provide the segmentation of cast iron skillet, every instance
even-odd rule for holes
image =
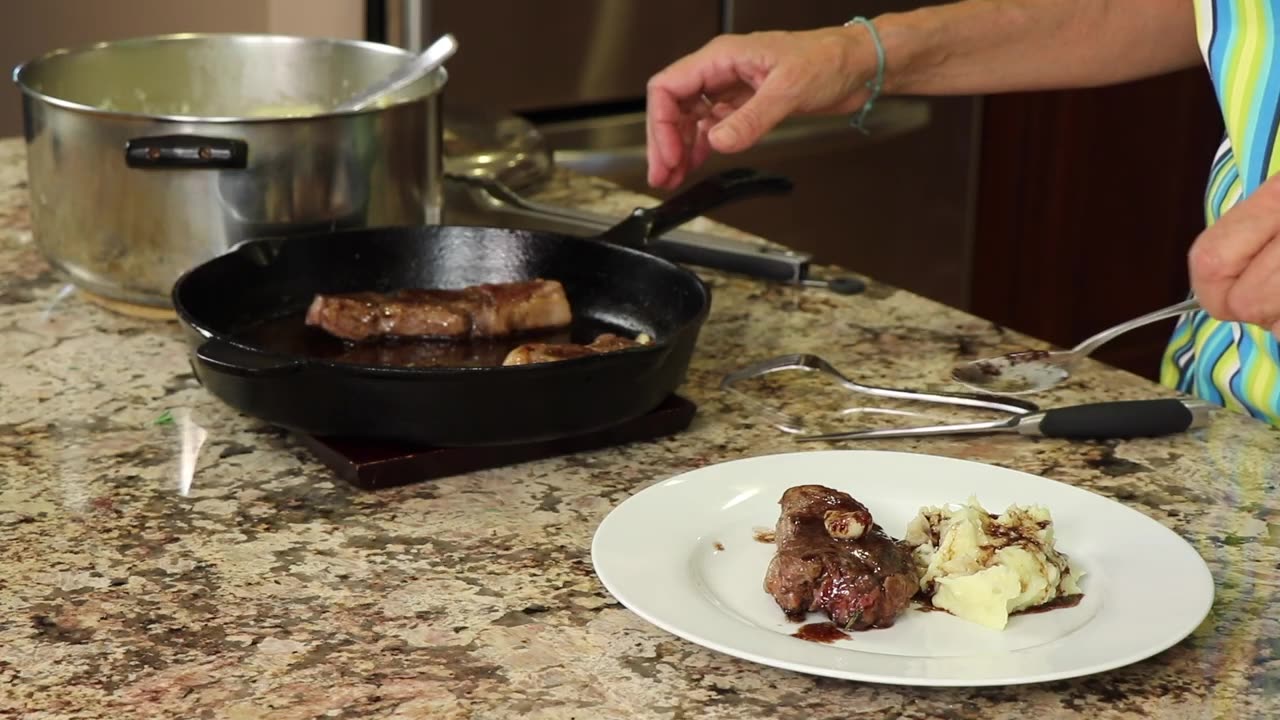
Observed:
[[[192,368],[205,389],[233,408],[267,422],[311,435],[403,441],[441,446],[492,445],[547,440],[599,430],[643,414],[658,406],[683,380],[711,302],[709,289],[693,272],[643,251],[648,240],[725,203],[753,195],[789,192],[789,181],[737,168],[702,181],[656,207],[636,210],[630,217],[595,238],[522,230],[459,226],[369,228],[252,240],[187,272],[176,281],[171,298],[189,343]],[[573,360],[513,367],[398,367],[340,361],[316,349],[318,329],[304,327],[302,315],[314,294],[421,287],[445,288],[536,278],[561,280],[574,312],[573,341],[588,341],[601,329],[652,336],[653,345]]]

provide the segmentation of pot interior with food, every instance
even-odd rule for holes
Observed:
[[[21,68],[15,79],[25,89],[58,104],[125,115],[193,118],[203,121],[295,118],[321,115],[367,85],[392,72],[410,56],[398,49],[373,43],[267,35],[211,34],[161,36],[99,44],[83,49],[53,52]],[[438,71],[378,102],[383,107],[431,95],[442,87],[446,75]]]

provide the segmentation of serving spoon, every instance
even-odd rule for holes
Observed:
[[[367,108],[386,96],[398,91],[434,71],[456,52],[458,44],[453,35],[446,33],[430,45],[420,54],[397,68],[393,73],[349,98],[334,108],[335,112],[350,112],[359,111]]]
[[[1133,329],[1164,319],[1200,309],[1199,301],[1193,298],[1168,307],[1148,313],[1098,333],[1066,351],[1031,350],[971,361],[955,366],[951,373],[952,379],[974,390],[998,395],[1021,395],[1045,390],[1067,380],[1073,367],[1105,343]]]

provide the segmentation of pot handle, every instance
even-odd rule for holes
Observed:
[[[243,169],[247,166],[248,146],[244,140],[180,134],[129,139],[125,144],[125,161],[129,167],[145,169]]]
[[[196,358],[202,363],[221,372],[244,377],[270,377],[287,375],[298,371],[305,365],[303,361],[282,359],[254,350],[246,348],[218,339],[208,339],[195,350]]]

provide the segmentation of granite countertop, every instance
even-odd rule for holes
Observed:
[[[868,442],[857,447],[907,450],[972,459],[1036,473],[1118,499],[1182,534],[1207,559],[1218,588],[1213,612],[1192,637],[1154,658],[1106,674],[1049,684],[987,689],[921,689],[838,681],[781,671],[711,652],[651,626],[610,598],[593,573],[589,547],[595,527],[617,503],[658,480],[710,463],[798,448],[716,387],[723,373],[747,361],[790,352],[815,352],[864,381],[886,385],[946,388],[945,371],[955,359],[1020,348],[1030,341],[978,319],[873,281],[861,295],[845,296],[706,272],[716,298],[683,393],[700,408],[689,430],[668,438],[368,493],[340,481],[291,436],[231,411],[193,381],[175,322],[130,317],[89,302],[44,262],[31,238],[21,143],[0,141],[0,625],[0,716],[27,717],[809,718],[1256,718],[1280,716],[1280,629],[1275,612],[1280,581],[1280,522],[1275,429],[1240,415],[1217,412],[1210,428],[1167,439],[1084,444],[1006,436]],[[1044,405],[1169,395],[1165,389],[1131,375],[1090,362],[1076,382],[1036,399]],[[560,173],[544,197],[620,214],[645,201],[600,182]]]

